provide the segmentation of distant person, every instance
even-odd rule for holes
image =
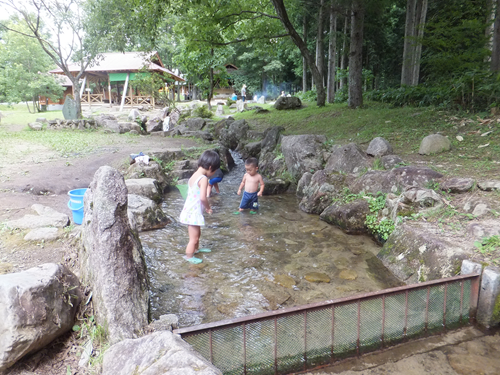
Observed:
[[[237,194],[240,195],[243,188],[244,190],[240,206],[238,211],[242,211],[246,209],[251,209],[255,210],[258,209],[258,197],[261,196],[264,190],[264,182],[262,176],[258,172],[258,162],[256,158],[250,157],[245,162],[245,168],[246,172],[239,187]]]
[[[235,93],[234,92],[231,98],[231,100],[236,101],[237,101],[237,94]]]
[[[223,173],[220,168],[215,171],[215,172],[211,178],[209,179],[207,189],[207,198],[211,196],[213,187],[215,187],[216,193],[220,194],[218,183],[222,181],[223,177]]]
[[[208,182],[208,178],[213,176],[216,171],[220,168],[220,157],[215,151],[207,150],[201,156],[198,161],[198,169],[188,181],[188,191],[186,200],[182,211],[180,215],[180,223],[188,225],[189,240],[184,258],[189,262],[193,264],[199,264],[203,260],[194,256],[198,252],[207,253],[212,251],[209,249],[199,249],[199,241],[201,233],[201,226],[205,225],[203,213],[203,207],[208,214],[212,214],[212,210],[206,196]]]
[[[279,96],[284,97],[286,96],[284,91],[281,91],[281,95]]]
[[[245,101],[246,93],[246,87],[247,87],[244,83],[241,90],[241,95],[243,103]]]

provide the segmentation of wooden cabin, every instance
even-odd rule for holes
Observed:
[[[107,103],[111,105],[116,104],[122,106],[149,105],[155,105],[154,98],[150,93],[142,93],[132,87],[131,81],[138,79],[143,75],[152,72],[163,73],[173,80],[174,82],[167,83],[167,90],[173,88],[175,82],[184,82],[185,80],[170,70],[164,67],[162,62],[157,52],[146,53],[142,52],[128,52],[122,53],[119,52],[115,53],[103,53],[99,55],[95,64],[91,67],[87,68],[82,77],[81,93],[75,93],[72,84],[70,93],[74,96],[78,94],[81,96],[81,103],[85,104],[98,105]],[[75,77],[81,70],[77,64],[70,65],[70,70]],[[64,75],[61,69],[56,69],[49,72],[51,73]],[[70,92],[65,91],[65,96]],[[64,104],[64,97],[62,101]]]
[[[219,99],[217,98],[223,99],[231,97],[235,91],[239,91],[234,87],[234,83],[230,78],[227,82],[227,86],[225,85],[221,85],[220,81],[216,81],[214,87],[214,98]],[[226,64],[225,66],[228,74],[238,69],[235,65],[231,64]]]

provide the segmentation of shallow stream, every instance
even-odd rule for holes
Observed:
[[[178,315],[181,327],[243,316],[281,308],[328,300],[400,285],[375,256],[380,249],[369,237],[346,235],[340,230],[320,220],[318,215],[306,214],[299,209],[297,197],[292,194],[259,197],[260,210],[254,214],[248,212],[238,213],[240,198],[236,193],[245,169],[240,165],[219,184],[221,193],[210,198],[214,214],[205,216],[206,225],[202,230],[200,246],[212,249],[211,253],[197,254],[204,262],[196,266],[182,259],[188,242],[187,226],[176,222],[184,204],[181,194],[175,189],[164,197],[163,210],[174,219],[173,223],[160,230],[142,232],[140,236],[145,252],[151,284],[152,318],[157,320],[160,315],[169,313]]]

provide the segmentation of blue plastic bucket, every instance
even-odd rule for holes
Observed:
[[[69,209],[72,211],[73,216],[73,220],[75,224],[81,225],[83,221],[84,207],[84,200],[83,202],[84,195],[88,188],[80,188],[82,189],[77,189],[69,191],[68,194],[70,197],[68,204]]]

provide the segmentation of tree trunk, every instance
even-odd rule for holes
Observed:
[[[284,5],[283,0],[271,0],[277,14],[281,22],[289,34],[293,42],[300,50],[302,55],[306,60],[311,70],[311,72],[315,82],[317,82],[317,106],[325,106],[326,96],[324,86],[322,82],[321,75],[312,56],[309,52],[306,45],[294,28],[289,18]]]
[[[419,0],[407,0],[405,31],[404,45],[402,65],[401,81],[401,85],[411,85],[412,67],[412,63],[414,60],[413,56],[414,52],[415,24],[415,18],[416,2]]]
[[[323,40],[323,34],[324,4],[324,0],[320,0],[320,3],[318,13],[318,23],[316,43],[316,65],[321,75],[322,82],[324,83],[323,77],[324,73],[324,63]]]
[[[211,111],[211,102],[213,95],[214,84],[213,79],[213,73],[214,75],[213,68],[213,60],[214,52],[213,47],[210,52],[212,57],[212,60],[209,72],[209,91],[207,100],[208,104],[208,107]]]
[[[492,53],[490,65],[490,69],[492,72],[496,72],[500,71],[500,0],[496,0],[496,14],[493,31],[492,48]]]
[[[346,50],[347,52],[347,39],[349,22],[349,18],[347,14],[346,13],[344,25],[343,42],[342,52],[341,56],[340,65],[340,69],[342,70],[346,69],[347,55]],[[340,85],[339,89],[341,90],[346,83],[346,78],[341,78],[340,81]]]
[[[349,60],[349,87],[348,104],[350,108],[357,108],[363,105],[362,70],[362,58],[363,36],[364,10],[362,2],[364,0],[354,0],[352,4],[351,29],[351,38]]]
[[[496,6],[497,0],[486,0],[486,14],[485,25],[486,23],[485,31],[485,35],[486,41],[485,48],[491,51],[492,49],[494,27]],[[487,56],[485,59],[486,62],[491,62],[491,56]]]
[[[302,84],[303,92],[304,94],[307,90],[307,62],[305,57],[303,57],[303,69]],[[304,42],[307,46],[307,21],[306,12],[304,12],[303,19],[303,36]]]
[[[335,78],[336,56],[336,37],[337,19],[337,15],[335,9],[335,4],[333,0],[330,9],[330,21],[329,44],[329,51],[328,68],[327,91],[327,103],[334,103],[335,95]]]
[[[422,0],[418,1],[416,10],[415,14],[416,20],[415,25],[416,29],[415,33],[416,39],[414,44],[415,48],[413,56],[412,66],[411,85],[415,86],[418,85],[419,81],[420,64],[422,49],[422,42],[423,38],[427,12],[428,0]]]

